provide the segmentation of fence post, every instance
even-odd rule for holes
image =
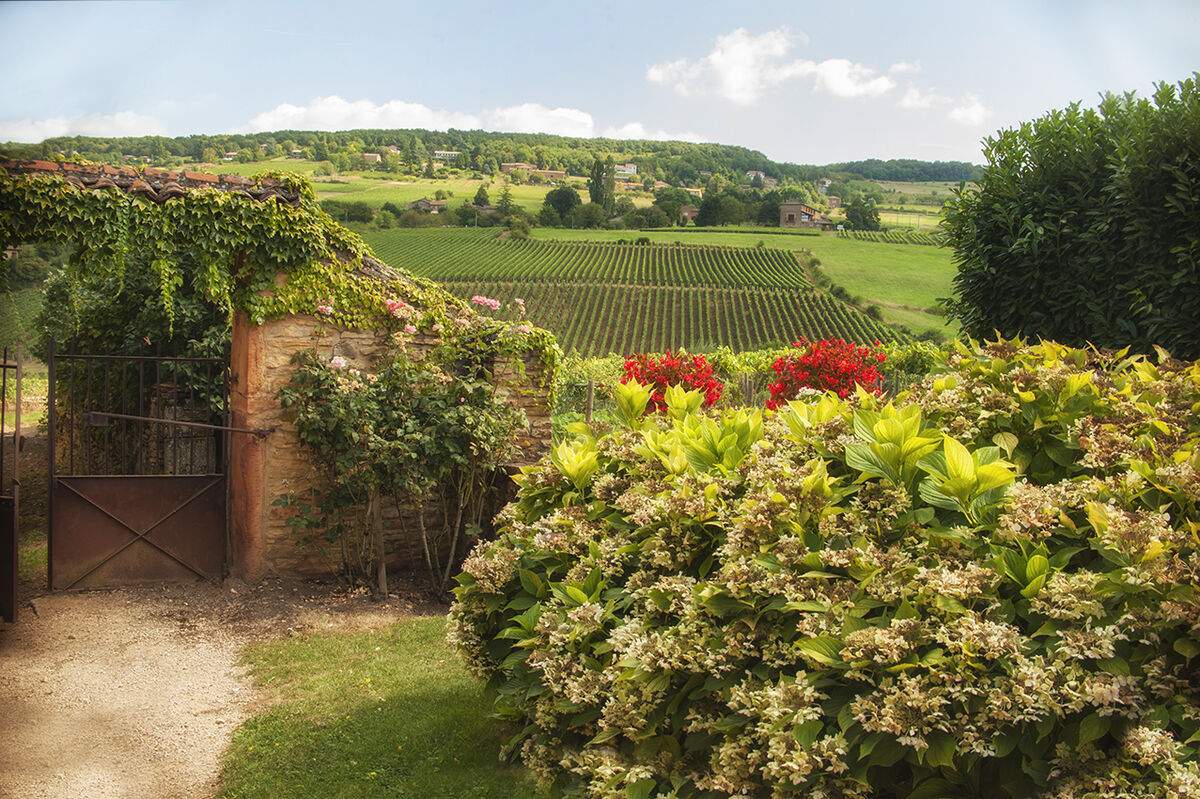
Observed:
[[[594,406],[595,383],[594,378],[589,378],[587,385],[587,392],[585,408],[585,421],[590,424],[593,418]]]
[[[744,404],[748,406],[752,405],[754,389],[752,376],[744,374],[740,376],[740,380]]]

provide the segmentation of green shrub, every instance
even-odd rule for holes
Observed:
[[[473,671],[494,690],[496,713],[517,725],[510,748],[561,795],[594,797],[1108,797],[1195,797],[1200,785],[1194,750],[1200,727],[1200,605],[1195,586],[1200,566],[1200,365],[1000,341],[939,356],[938,369],[891,403],[862,394],[845,402],[822,394],[774,413],[751,410],[640,415],[636,385],[623,386],[615,403],[625,424],[596,439],[581,430],[520,476],[519,497],[501,514],[499,539],[479,545],[465,563],[452,613],[452,639]]]
[[[985,142],[986,168],[976,185],[959,190],[946,209],[943,229],[960,265],[950,312],[970,335],[1021,335],[1113,347],[1132,345],[1145,352],[1157,344],[1184,358],[1200,358],[1200,147],[1200,78],[1199,74],[1174,86],[1160,84],[1151,101],[1129,95],[1105,96],[1097,109],[1081,109],[1077,104],[1000,133]]]

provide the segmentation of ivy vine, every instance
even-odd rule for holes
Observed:
[[[255,182],[273,181],[298,198],[297,204],[255,199],[247,194],[212,188],[195,188],[162,203],[116,188],[84,188],[54,174],[11,174],[0,168],[0,249],[17,244],[45,241],[71,246],[68,279],[77,285],[88,277],[122,277],[131,256],[145,257],[157,279],[159,296],[169,325],[174,324],[177,293],[187,278],[202,295],[231,314],[242,310],[254,324],[294,314],[322,315],[331,323],[345,328],[418,330],[452,342],[463,336],[475,347],[481,339],[491,342],[494,357],[511,357],[523,366],[525,358],[539,358],[548,382],[560,355],[556,342],[549,332],[485,317],[431,281],[395,269],[400,280],[379,279],[363,272],[363,259],[375,257],[361,238],[332,219],[320,206],[309,181],[293,173],[266,172],[254,178]],[[417,311],[399,327],[393,309],[399,300]]]

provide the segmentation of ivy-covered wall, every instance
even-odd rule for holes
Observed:
[[[71,246],[71,281],[85,281],[101,276],[122,279],[127,262],[151,263],[169,321],[178,288],[187,280],[196,293],[229,312],[233,319],[231,415],[234,427],[275,430],[266,439],[234,434],[231,449],[231,570],[244,577],[336,571],[344,559],[337,545],[319,538],[302,540],[287,520],[292,511],[278,502],[320,479],[280,406],[279,392],[294,373],[293,355],[314,348],[325,358],[339,356],[368,372],[379,355],[402,346],[415,355],[440,343],[487,354],[504,395],[524,410],[531,423],[521,441],[522,461],[534,461],[550,443],[549,388],[559,349],[548,331],[483,316],[433,283],[392,268],[378,260],[357,235],[338,224],[321,209],[310,185],[298,175],[268,174],[249,179],[238,176],[41,161],[0,163],[0,247],[46,240]],[[386,508],[388,556],[393,565],[415,567],[417,540],[411,532],[411,510]]]

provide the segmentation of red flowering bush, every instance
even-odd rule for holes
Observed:
[[[765,405],[774,410],[797,396],[802,388],[834,392],[843,399],[853,392],[856,384],[876,394],[881,393],[883,375],[879,367],[886,359],[878,341],[872,346],[859,345],[839,338],[810,342],[803,340],[795,342],[793,346],[804,351],[778,358],[772,368],[779,378],[769,385],[770,398]]]
[[[634,355],[625,360],[622,384],[634,380],[652,390],[651,402],[654,411],[662,411],[666,408],[664,393],[668,387],[678,385],[688,390],[699,389],[704,397],[704,406],[709,407],[716,403],[722,395],[724,385],[716,376],[712,366],[703,355],[675,354],[669,351],[663,355],[645,354]],[[648,413],[651,405],[647,405]]]

